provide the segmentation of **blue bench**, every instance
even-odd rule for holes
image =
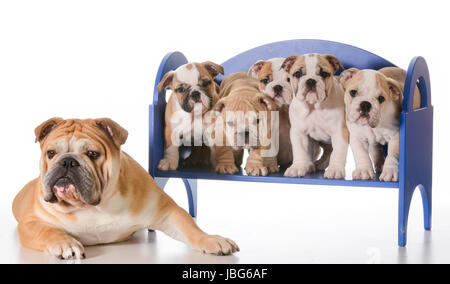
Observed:
[[[356,187],[399,188],[399,211],[398,244],[402,247],[406,246],[408,217],[412,197],[416,188],[420,189],[423,201],[425,230],[431,230],[432,190],[433,121],[433,107],[431,103],[431,94],[429,72],[425,60],[421,57],[417,57],[412,60],[407,72],[404,93],[403,111],[401,115],[400,138],[400,171],[399,182],[395,182],[340,180],[327,180],[323,178],[323,173],[317,173],[304,178],[291,178],[283,177],[283,173],[262,177],[247,176],[242,172],[235,175],[220,175],[211,170],[203,170],[184,168],[175,171],[163,172],[158,170],[157,166],[164,153],[164,116],[166,104],[165,91],[158,92],[156,87],[166,73],[188,62],[183,53],[175,52],[169,54],[163,59],[156,76],[153,101],[149,109],[149,172],[160,187],[164,188],[169,178],[182,178],[187,191],[189,206],[189,213],[195,218],[197,214],[197,179],[212,180],[296,184]],[[276,57],[286,57],[299,54],[314,53],[333,54],[341,61],[346,68],[355,67],[361,69],[378,69],[394,65],[388,61],[374,54],[356,47],[340,43],[320,40],[292,40],[269,44],[252,49],[234,57],[222,64],[225,70],[225,75],[241,71],[247,71],[255,62]],[[413,110],[413,95],[417,85],[422,95],[422,105],[419,110]],[[224,76],[219,76],[216,80],[221,81]]]

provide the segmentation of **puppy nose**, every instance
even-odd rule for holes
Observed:
[[[313,79],[309,79],[306,81],[306,85],[310,88],[311,88],[315,87],[317,82],[315,82],[317,81]]]
[[[361,101],[360,108],[363,113],[367,113],[370,112],[370,111],[372,107],[371,103],[367,102],[368,101],[363,101],[362,103]]]
[[[191,93],[191,97],[194,101],[198,101],[200,98],[200,92],[198,91],[194,91]]]
[[[282,93],[283,89],[284,88],[280,85],[277,85],[273,87],[274,92],[279,95],[280,94]]]
[[[80,166],[80,164],[75,159],[71,158],[66,158],[62,160],[60,164],[61,164],[61,166],[67,169],[68,169]]]

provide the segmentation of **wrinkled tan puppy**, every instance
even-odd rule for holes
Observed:
[[[158,169],[162,171],[172,171],[177,170],[179,163],[179,148],[183,143],[187,146],[192,146],[192,155],[184,163],[189,166],[208,166],[210,159],[209,147],[204,147],[201,139],[203,135],[201,127],[194,127],[194,115],[197,110],[201,116],[211,110],[217,101],[219,86],[214,82],[214,78],[218,75],[224,73],[223,67],[217,64],[208,61],[203,63],[190,63],[181,66],[174,71],[167,72],[157,87],[160,93],[163,89],[172,90],[172,94],[166,107],[165,118],[165,152],[163,158],[158,165]],[[192,142],[197,136],[199,141]]]
[[[276,106],[272,99],[263,93],[259,91],[257,81],[246,74],[242,72],[229,75],[223,81],[221,85],[221,91],[219,95],[220,100],[216,104],[215,109],[218,114],[218,118],[222,126],[222,133],[214,135],[222,135],[223,146],[215,146],[216,164],[216,172],[223,174],[232,174],[237,172],[241,162],[243,149],[248,149],[250,152],[245,168],[248,175],[257,176],[265,176],[279,171],[277,160],[277,151],[271,151],[271,133],[272,129],[271,112],[276,110]]]
[[[120,149],[127,139],[128,132],[110,119],[78,120],[64,120],[60,118],[52,118],[35,129],[36,141],[40,143],[42,153],[40,165],[40,177],[30,182],[16,197],[13,204],[13,213],[18,222],[18,230],[22,245],[29,248],[47,252],[62,259],[85,258],[83,246],[117,242],[128,240],[137,230],[148,229],[159,230],[180,241],[187,243],[195,249],[212,254],[231,254],[239,249],[232,240],[217,236],[209,235],[200,230],[188,213],[176,205],[174,201],[158,187],[150,175],[136,162]]]
[[[400,115],[402,108],[404,82],[406,78],[406,71],[399,68],[389,67],[378,71],[372,70],[360,70],[353,68],[343,72],[340,79],[346,91],[345,98],[348,128],[350,132],[350,143],[355,159],[356,169],[353,173],[353,178],[357,180],[367,180],[375,178],[374,167],[376,172],[381,173],[380,181],[398,181],[399,175],[399,135]],[[414,108],[418,108],[420,104],[420,95],[417,89],[414,99]],[[385,160],[382,145],[388,145],[388,154]]]
[[[273,99],[277,106],[279,113],[279,151],[277,157],[279,165],[286,167],[291,165],[293,161],[292,146],[290,138],[290,133],[291,125],[289,115],[289,106],[293,99],[293,90],[290,84],[290,75],[281,67],[286,58],[274,58],[269,60],[260,60],[251,67],[249,71],[249,75],[259,81],[259,90]],[[317,170],[325,170],[328,166],[332,149],[331,145],[323,143],[318,143],[323,149],[323,154],[319,161],[315,161],[315,166]],[[316,151],[318,156],[320,153],[319,147]],[[316,156],[314,160],[318,158]]]
[[[290,82],[294,92],[294,98],[290,106],[289,112],[292,124],[290,136],[293,150],[293,165],[285,171],[285,176],[292,177],[303,177],[316,170],[313,159],[318,142],[331,144],[333,149],[330,159],[330,164],[323,177],[329,179],[345,179],[345,168],[348,149],[348,142],[349,136],[345,120],[344,90],[334,74],[343,67],[339,60],[335,56],[326,54],[307,54],[300,56],[292,56],[286,59],[282,66],[290,75]]]

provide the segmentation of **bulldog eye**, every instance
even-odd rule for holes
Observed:
[[[211,81],[207,80],[204,80],[202,83],[202,87],[207,87],[211,85]]]
[[[262,83],[266,85],[270,83],[268,78],[264,78],[266,79],[261,80]]]
[[[325,79],[331,76],[331,74],[323,70],[320,71],[320,76]]]
[[[227,122],[228,126],[233,127],[234,126],[234,122],[233,121],[229,121]]]
[[[55,154],[56,156],[56,151],[52,150],[48,150],[50,151],[47,151],[47,155],[48,159],[50,159],[54,158]]]
[[[297,78],[301,78],[303,75],[301,70],[298,71],[293,74],[293,76]]]
[[[100,157],[100,153],[98,152],[92,151],[88,151],[86,154],[90,159],[94,161],[98,159]]]
[[[185,88],[181,86],[180,87],[176,89],[176,92],[180,93],[184,93],[185,92]]]
[[[383,96],[379,96],[378,99],[379,103],[381,104],[386,100]]]
[[[350,93],[351,98],[352,97],[356,97],[357,95],[357,90],[351,90]]]

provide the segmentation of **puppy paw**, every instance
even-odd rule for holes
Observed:
[[[391,182],[398,182],[399,178],[399,170],[397,166],[385,166],[380,177],[380,181]]]
[[[216,172],[220,174],[235,174],[239,172],[239,170],[234,163],[218,163],[216,166]]]
[[[86,258],[85,255],[84,248],[82,244],[76,240],[72,238],[60,241],[47,245],[47,252],[52,255],[62,260],[82,259]]]
[[[315,167],[314,164],[310,163],[308,164],[294,164],[286,170],[284,176],[289,177],[305,177],[306,175],[315,171]]]
[[[373,180],[375,177],[373,168],[369,167],[364,167],[366,168],[357,168],[353,173],[353,179],[356,180]]]
[[[236,243],[230,239],[226,238],[216,235],[208,235],[201,238],[197,249],[203,252],[203,253],[219,255],[230,255],[236,252],[240,251],[240,250]]]
[[[158,165],[158,170],[163,171],[173,171],[177,170],[178,166],[178,160],[175,159],[165,158],[161,160]]]
[[[269,173],[269,169],[266,167],[262,165],[254,164],[247,164],[245,168],[246,173],[251,176],[267,176]]]
[[[330,166],[328,170],[325,172],[324,177],[326,179],[344,179],[345,177],[345,169],[344,167],[340,167]]]

